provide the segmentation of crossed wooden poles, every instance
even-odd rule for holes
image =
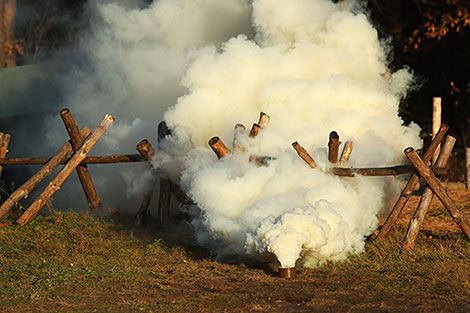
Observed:
[[[74,170],[77,170],[78,175],[87,199],[89,207],[96,212],[100,212],[102,209],[101,201],[97,194],[86,166],[83,162],[90,151],[108,129],[114,122],[114,118],[107,113],[102,121],[92,134],[87,126],[80,129],[71,114],[69,109],[63,109],[60,113],[65,126],[70,137],[70,141],[65,143],[53,157],[43,160],[45,165],[26,182],[11,194],[0,206],[0,218],[6,217],[15,204],[22,198],[26,198],[33,189],[44,179],[51,174],[60,163],[66,164],[50,182],[43,191],[28,208],[17,221],[18,224],[24,225],[31,221],[57,190],[59,190],[63,183]],[[11,135],[0,133],[1,141],[0,160],[0,164],[29,164],[26,159],[21,159],[26,163],[9,163],[5,157],[10,137]],[[73,151],[73,156],[69,156]]]
[[[444,124],[435,136],[424,155],[421,159],[414,149],[410,147],[406,148],[404,152],[415,168],[416,172],[411,176],[404,188],[382,227],[372,237],[372,239],[386,237],[393,227],[419,181],[420,176],[427,184],[423,193],[419,204],[413,216],[410,221],[405,238],[403,242],[403,252],[415,248],[417,235],[432,201],[433,193],[437,196],[449,213],[454,221],[461,229],[467,239],[470,239],[470,226],[467,219],[447,193],[440,182],[429,167],[429,163],[435,152],[441,143],[449,127]],[[446,165],[456,140],[452,136],[447,136],[442,147],[438,157],[434,165],[441,167]]]

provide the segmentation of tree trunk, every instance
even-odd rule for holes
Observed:
[[[16,12],[16,4],[17,0],[0,0],[0,68],[5,67],[10,67],[16,65],[16,52],[14,46],[15,41],[14,34],[14,20]]]
[[[469,190],[470,190],[470,147],[466,147],[465,149],[466,161],[466,189]]]

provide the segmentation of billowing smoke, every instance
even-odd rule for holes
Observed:
[[[148,138],[156,144],[156,127],[166,109],[175,103],[178,97],[184,94],[185,90],[179,83],[190,60],[188,55],[191,51],[209,44],[218,47],[230,37],[242,33],[252,37],[249,6],[246,0],[219,1],[215,0],[161,0],[146,4],[140,0],[116,1],[89,0],[85,16],[90,20],[90,31],[83,34],[80,43],[73,52],[69,50],[62,55],[62,64],[70,70],[59,79],[63,96],[61,104],[56,104],[57,110],[48,121],[48,140],[51,154],[58,146],[58,142],[66,141],[66,133],[58,114],[60,108],[69,107],[79,125],[86,125],[93,129],[101,120],[106,113],[111,113],[117,121],[89,155],[137,153],[134,146],[143,138]],[[130,212],[139,207],[145,189],[152,186],[147,164],[95,165],[89,167],[99,195],[106,207],[118,207],[121,211]],[[85,207],[86,202],[79,188],[77,176],[73,174],[53,200],[59,207]]]
[[[222,255],[247,253],[264,258],[277,258],[281,266],[290,267],[297,265],[313,267],[326,261],[340,261],[363,250],[365,237],[377,227],[379,214],[397,189],[395,180],[382,178],[340,178],[329,174],[326,145],[329,132],[336,129],[342,141],[353,140],[355,146],[348,165],[357,167],[393,165],[403,163],[403,149],[407,146],[420,147],[419,130],[415,124],[404,126],[398,115],[399,102],[412,82],[412,74],[406,70],[388,74],[386,49],[378,38],[377,32],[360,9],[349,2],[336,4],[327,0],[253,0],[251,13],[256,33],[254,41],[241,34],[223,43],[221,51],[210,45],[190,53],[191,60],[181,83],[189,90],[163,115],[173,133],[155,159],[156,165],[164,169],[189,194],[201,211],[193,220],[200,244],[210,247]],[[234,124],[241,123],[250,127],[262,110],[271,116],[271,122],[254,138],[245,137],[240,140],[244,146],[244,152],[229,155],[219,161],[206,143],[212,136],[219,136],[230,148],[234,134]],[[297,156],[290,144],[298,140],[311,154],[322,170],[312,169]],[[272,157],[268,165],[259,167],[249,162],[250,155]]]
[[[192,214],[198,242],[220,255],[250,255],[264,259],[277,259],[285,268],[297,265],[313,267],[326,261],[340,261],[363,250],[365,237],[376,228],[379,215],[397,190],[395,179],[358,177],[340,178],[329,173],[326,144],[330,130],[338,131],[342,141],[352,140],[355,144],[348,166],[360,167],[393,165],[403,163],[403,149],[407,146],[421,147],[417,125],[404,126],[398,115],[398,106],[413,81],[411,73],[405,69],[388,74],[386,47],[380,41],[376,31],[355,1],[334,3],[328,0],[159,0],[146,5],[142,1],[94,0],[90,5],[92,31],[82,41],[69,72],[61,81],[64,92],[62,107],[69,107],[80,125],[96,126],[105,113],[113,114],[118,121],[92,153],[135,153],[134,147],[139,140],[146,137],[155,143],[156,124],[163,116],[173,133],[162,142],[154,160],[155,165],[183,189],[196,205],[183,208]],[[105,204],[137,208],[151,175],[145,164],[120,166],[106,165],[91,169],[98,191]],[[262,110],[271,116],[271,122],[253,139],[247,133],[238,139],[245,151],[218,160],[206,142],[216,135],[231,148],[235,124],[242,123],[249,128]],[[321,170],[311,169],[290,146],[295,141],[301,143],[312,155]],[[65,132],[57,117],[49,125],[51,142],[65,141],[66,135],[58,139],[56,134]],[[66,203],[77,203],[77,185],[65,186],[58,195],[67,195]],[[259,167],[248,161],[251,155],[270,157],[267,166]]]

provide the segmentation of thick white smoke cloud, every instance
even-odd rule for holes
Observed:
[[[412,76],[406,69],[384,76],[388,70],[386,55],[375,30],[353,2],[335,4],[327,0],[158,0],[145,8],[139,0],[91,2],[92,31],[83,41],[78,54],[87,58],[76,65],[64,80],[65,90],[64,106],[69,107],[80,125],[96,126],[105,113],[111,113],[118,121],[92,153],[135,153],[134,147],[140,139],[147,137],[155,144],[156,125],[163,115],[174,134],[163,141],[154,163],[185,190],[198,206],[193,222],[199,243],[209,247],[221,255],[236,254],[278,259],[282,266],[302,265],[312,267],[329,260],[338,261],[363,250],[365,237],[377,226],[377,216],[397,189],[395,179],[355,177],[341,178],[328,174],[326,142],[330,131],[337,130],[343,142],[353,140],[355,144],[348,166],[381,166],[403,163],[403,148],[421,145],[417,125],[403,126],[398,114],[398,104],[412,82]],[[99,193],[106,205],[136,210],[152,176],[145,164],[89,166]],[[271,115],[271,123],[254,138],[243,137],[239,140],[245,147],[245,152],[218,160],[207,144],[210,137],[218,136],[231,148],[235,123],[242,123],[249,127],[257,120],[260,110]],[[311,154],[322,170],[313,170],[298,157],[291,147],[292,141],[299,141]],[[265,167],[257,167],[247,160],[251,155],[276,157]],[[83,198],[74,186],[64,187],[58,195],[67,195],[67,203],[78,203],[71,195]],[[51,126],[51,142],[57,143],[57,133],[64,133],[62,123],[56,120]]]
[[[146,6],[139,0],[96,0],[89,3],[91,31],[85,34],[74,54],[75,58],[68,63],[70,70],[62,80],[64,97],[62,107],[69,107],[79,125],[86,125],[92,128],[100,122],[105,113],[109,113],[117,119],[115,124],[92,151],[91,155],[118,153],[136,153],[135,146],[142,138],[149,138],[152,143],[156,144],[156,127],[164,112],[186,90],[179,83],[189,61],[188,52],[209,44],[220,47],[221,43],[233,36],[242,33],[252,37],[248,0],[158,0]],[[148,165],[143,164],[89,166],[95,181],[98,193],[106,206],[119,207],[123,212],[137,209],[149,182]],[[54,199],[61,206],[86,205],[82,193],[77,191],[78,180],[73,175]],[[66,136],[60,119],[55,114],[50,121],[49,141],[53,150],[57,148],[57,142],[65,142]],[[58,134],[64,135],[58,139]]]
[[[386,55],[375,30],[363,13],[352,13],[353,4],[337,3],[325,0],[253,0],[252,17],[256,31],[255,41],[240,35],[225,42],[220,51],[210,46],[191,52],[191,61],[182,81],[188,92],[163,116],[174,133],[165,144],[166,154],[162,151],[154,161],[185,189],[201,210],[201,214],[193,221],[200,243],[213,248],[220,254],[245,253],[269,258],[276,257],[282,266],[291,267],[297,263],[311,268],[328,260],[338,261],[363,250],[365,237],[374,230],[378,222],[377,216],[383,209],[390,196],[397,191],[396,180],[381,178],[341,178],[328,174],[326,143],[330,131],[335,130],[342,136],[341,141],[352,140],[356,143],[348,166],[382,166],[403,163],[403,149],[407,146],[421,147],[417,125],[404,126],[398,115],[398,103],[412,81],[412,76],[406,69],[387,75]],[[271,123],[254,138],[243,137],[245,152],[218,160],[207,144],[210,137],[219,136],[229,147],[233,139],[235,123],[242,123],[249,126],[256,121],[260,110],[271,115]],[[293,141],[299,141],[312,155],[323,171],[313,170],[298,157],[291,147]],[[250,154],[277,158],[266,167],[258,167],[248,162]]]

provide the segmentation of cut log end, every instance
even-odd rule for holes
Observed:
[[[64,108],[60,111],[60,115],[62,116],[65,115],[70,114],[70,109],[68,108]]]
[[[338,162],[338,155],[339,147],[341,143],[339,139],[339,135],[336,131],[332,131],[329,135],[329,139],[328,146],[329,150],[328,155],[328,159],[330,163],[334,164]]]
[[[351,153],[354,146],[354,142],[350,141],[347,141],[344,146],[340,159],[339,163],[340,167],[345,165],[345,164],[349,159]]]
[[[296,141],[297,142],[292,143],[292,145],[294,149],[301,158],[312,168],[317,168],[317,165],[313,159],[303,147]]]
[[[264,128],[268,125],[270,120],[270,116],[267,114],[263,112],[260,112],[260,115],[258,125],[261,127],[259,128]]]
[[[257,123],[254,123],[250,131],[249,137],[252,138],[256,137],[259,131],[260,127]]]
[[[246,130],[246,128],[243,124],[239,123],[237,124],[236,124],[234,129],[233,148],[233,152],[236,154],[241,153],[246,150],[245,149],[240,142],[240,137],[243,136]]]
[[[211,138],[208,143],[209,145],[216,154],[218,158],[219,159],[220,159],[231,153],[231,152],[225,145],[220,138],[216,136],[216,137]]]

